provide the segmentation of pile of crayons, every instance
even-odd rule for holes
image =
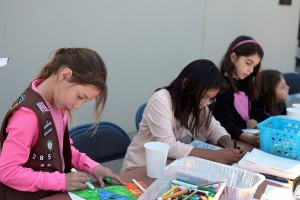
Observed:
[[[213,200],[214,197],[218,191],[220,185],[224,183],[224,181],[222,182],[218,182],[210,183],[203,185],[196,185],[194,184],[179,178],[175,179],[177,180],[171,180],[170,182],[171,188],[167,191],[160,197],[156,200]]]

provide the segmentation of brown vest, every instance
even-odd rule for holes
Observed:
[[[53,119],[45,101],[37,92],[33,91],[30,85],[25,91],[14,103],[7,113],[3,121],[0,134],[0,147],[2,148],[3,143],[7,136],[6,129],[8,121],[13,111],[20,107],[26,107],[34,111],[38,119],[39,125],[39,133],[36,144],[32,148],[27,162],[22,166],[29,168],[31,168],[36,171],[52,172],[56,171],[63,172],[62,169],[60,150],[57,134]],[[5,185],[0,182],[0,200],[34,199],[42,198],[48,196],[57,192],[58,191],[49,191],[27,192],[18,191]],[[68,127],[66,127],[64,135],[63,153],[65,164],[65,173],[70,172],[71,168],[71,151],[69,139]]]

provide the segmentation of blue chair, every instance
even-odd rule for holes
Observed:
[[[98,124],[97,129],[93,128],[91,123],[84,124],[76,127],[70,130],[70,136],[73,141],[73,146],[81,152],[86,154],[92,159],[100,163],[106,162],[119,159],[124,158],[128,147],[131,141],[127,133],[120,127],[112,122],[103,121]]]
[[[135,121],[136,129],[138,132],[139,128],[139,125],[142,119],[143,113],[145,108],[147,104],[148,103],[145,103],[141,105],[138,109],[135,116]]]
[[[296,72],[285,72],[287,73],[283,73],[283,77],[284,77],[287,84],[290,88],[289,90],[289,94],[287,100],[287,105],[288,103],[288,102],[297,101],[299,102],[300,100],[300,74]]]

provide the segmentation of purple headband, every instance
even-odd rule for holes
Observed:
[[[237,48],[244,44],[249,43],[254,43],[259,45],[259,43],[255,40],[245,40],[243,41],[242,41],[236,44],[232,49],[232,51],[236,50]]]

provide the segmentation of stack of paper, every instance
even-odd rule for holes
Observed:
[[[238,166],[238,167],[252,171],[260,173],[263,173],[290,179],[295,179],[300,173],[300,161],[290,159],[277,156],[264,152],[258,149],[253,149],[252,152],[248,153],[239,161]]]

